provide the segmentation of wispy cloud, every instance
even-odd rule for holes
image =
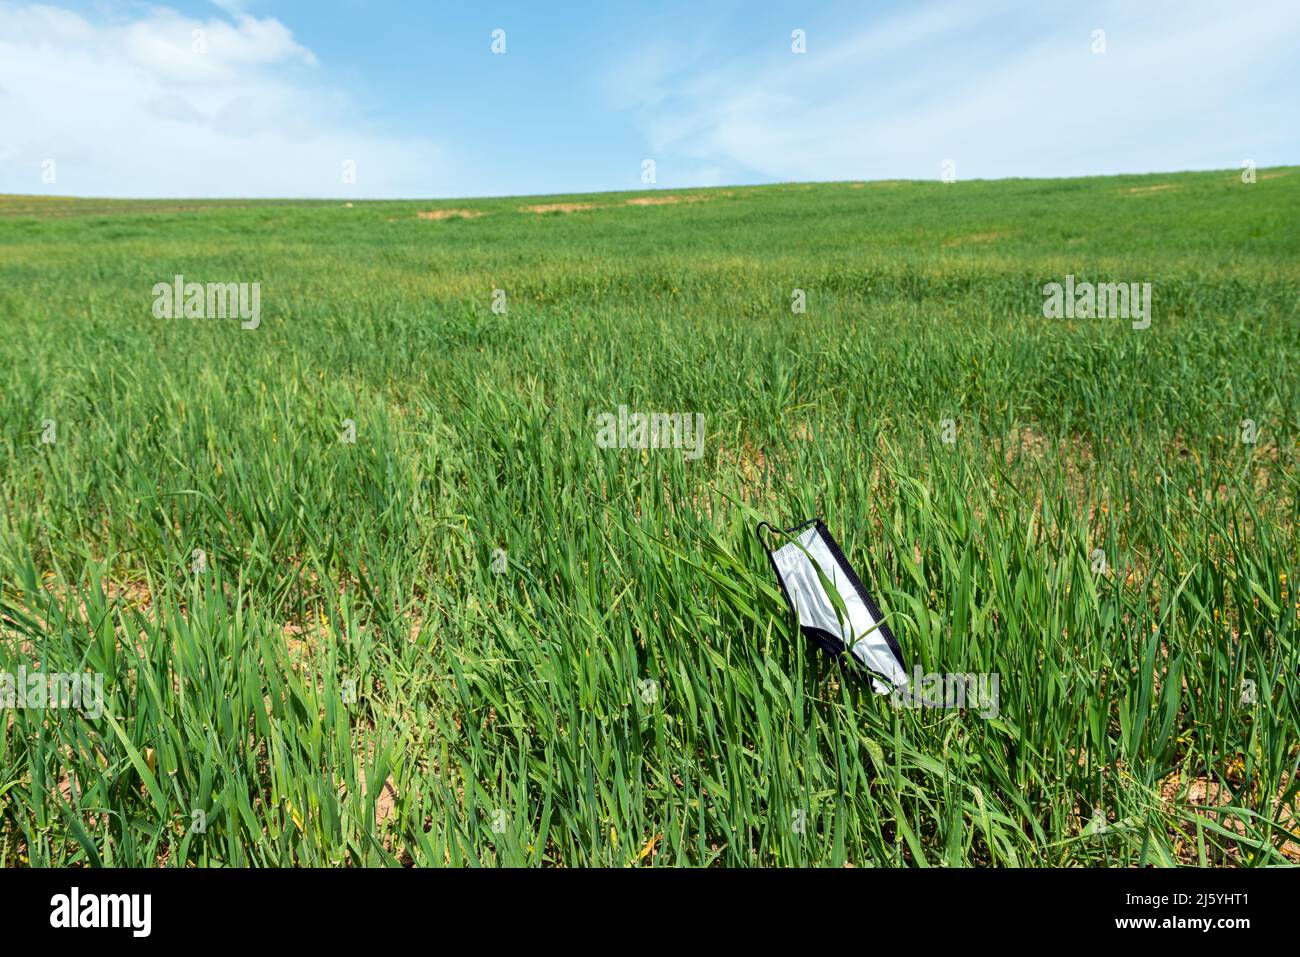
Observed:
[[[362,196],[408,195],[438,188],[441,151],[435,143],[417,136],[397,137],[370,130],[354,118],[359,111],[352,97],[327,83],[317,59],[279,20],[238,13],[199,19],[154,6],[129,19],[97,24],[75,13],[45,5],[0,3],[0,125],[7,133],[0,147],[0,191],[153,196]],[[343,161],[355,163],[355,183],[344,182]],[[41,181],[47,167],[54,170],[54,183]]]
[[[1119,171],[1234,166],[1247,156],[1261,163],[1294,161],[1297,137],[1293,119],[1295,32],[1300,25],[1300,6],[1287,2],[1223,5],[1215,3],[1108,3],[1081,13],[1004,3],[911,5],[885,18],[808,25],[806,54],[770,42],[760,51],[731,49],[724,38],[687,48],[651,46],[626,58],[634,69],[617,73],[609,85],[611,101],[634,115],[652,154],[724,168],[735,178],[783,180],[938,176],[944,159],[955,160],[959,177],[1023,175],[1056,176]],[[1093,29],[1105,30],[1105,53],[1093,52]]]

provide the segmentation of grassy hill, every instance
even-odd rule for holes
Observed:
[[[866,865],[1261,864],[1299,861],[1300,636],[1297,436],[1300,432],[1300,168],[1281,168],[1244,185],[1234,171],[1045,181],[845,183],[437,202],[122,201],[0,196],[0,669],[102,675],[102,715],[10,706],[0,716],[0,860],[3,864],[581,864]],[[999,676],[996,709],[900,709],[813,650],[795,630],[753,528],[822,515],[886,612],[911,668]],[[1044,285],[1065,281],[1151,283],[1152,319],[1044,319]],[[597,418],[620,409],[704,416],[703,452],[600,447]],[[257,328],[233,318],[156,318],[154,286],[194,282],[261,284]]]

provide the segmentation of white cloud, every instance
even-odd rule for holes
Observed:
[[[938,178],[943,159],[956,159],[959,178],[1014,175],[1051,176],[1164,169],[1234,167],[1246,156],[1267,163],[1294,161],[1293,81],[1280,87],[1276,79],[1293,69],[1300,5],[1290,2],[1222,6],[1216,3],[1140,4],[1114,2],[1079,15],[1015,5],[954,3],[909,7],[890,19],[838,30],[808,30],[808,52],[799,56],[773,46],[750,57],[731,49],[719,64],[720,39],[710,54],[668,56],[657,47],[626,58],[636,71],[606,89],[612,104],[633,112],[651,153],[683,163],[724,166],[735,177],[799,180],[901,177]],[[1095,55],[1090,48],[1093,27],[1107,29],[1107,52]]]
[[[356,97],[323,86],[323,67],[279,20],[235,13],[198,20],[165,8],[153,8],[129,21],[95,24],[74,13],[47,5],[0,3],[0,175],[0,191],[129,196],[384,196],[428,194],[446,173],[440,148],[425,138],[387,135],[358,122]],[[356,162],[356,183],[343,183],[342,164],[346,159]],[[55,161],[56,183],[41,182],[45,161]]]

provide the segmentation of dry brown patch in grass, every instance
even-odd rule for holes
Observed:
[[[1146,187],[1132,187],[1128,190],[1130,194],[1141,194],[1180,188],[1177,184],[1159,184]]]
[[[1289,807],[1283,807],[1279,816],[1279,822],[1295,839],[1284,841],[1280,848],[1280,852],[1289,860],[1300,865],[1300,822],[1295,815],[1295,805],[1293,804]]]
[[[745,440],[739,448],[721,447],[718,452],[718,467],[722,474],[732,473],[739,479],[741,501],[774,503],[777,499],[773,481],[783,474],[778,462],[762,449]]]
[[[332,624],[324,608],[316,607],[307,611],[303,619],[290,621],[281,626],[281,632],[292,668],[297,672],[305,669],[314,662],[319,651],[331,640]],[[412,642],[418,641],[426,619],[416,610],[403,613],[407,623],[407,638]],[[338,640],[345,640],[341,626]],[[364,626],[358,634],[367,635]]]
[[[260,205],[270,208],[281,204],[264,203],[260,204],[244,201],[223,201],[215,203],[187,204],[170,201],[91,199],[80,197],[31,195],[25,196],[0,196],[0,216],[34,216],[65,218],[71,216],[114,216],[192,213],[237,209]]]
[[[1011,430],[1001,444],[1006,468],[1036,469],[1040,464],[1045,471],[1059,467],[1064,470],[1065,489],[1071,501],[1086,514],[1089,524],[1095,519],[1098,511],[1108,512],[1109,506],[1105,503],[1106,491],[1102,490],[1102,502],[1096,502],[1095,490],[1086,481],[1094,459],[1090,441],[1076,434],[1056,441],[1032,426],[1023,426]],[[1044,494],[1040,487],[1036,495],[1035,510],[1041,509]]]
[[[1231,803],[1231,789],[1206,777],[1196,777],[1188,781],[1185,802],[1196,807],[1218,807]],[[1183,779],[1181,773],[1173,773],[1161,783],[1161,800],[1167,804],[1172,805],[1178,799],[1182,786]]]
[[[1010,441],[1006,442],[1005,461],[1007,465],[1011,465],[1015,460],[1026,456],[1037,459],[1044,457],[1052,447],[1050,439],[1041,432],[1030,426],[1026,426],[1017,430],[1013,430],[1010,436]]]
[[[1175,773],[1161,783],[1160,795],[1162,804],[1172,812],[1179,803],[1190,806],[1194,812],[1214,821],[1224,828],[1244,835],[1244,826],[1240,820],[1225,814],[1214,813],[1214,809],[1230,804],[1233,798],[1230,789],[1205,777],[1194,778],[1187,782],[1185,796],[1180,800],[1180,794],[1183,790],[1183,780],[1180,773]],[[1174,855],[1185,864],[1192,864],[1198,862],[1198,848],[1194,838],[1188,839],[1174,829],[1170,835],[1174,842]],[[1226,849],[1219,851],[1207,845],[1207,854],[1213,851],[1215,862],[1220,864],[1238,861],[1239,850],[1235,841],[1228,841]]]
[[[1276,172],[1258,173],[1256,178],[1260,181],[1267,180],[1290,175],[1290,171],[1274,171]],[[1241,170],[1227,177],[1224,181],[1235,185],[1242,185]]]
[[[660,196],[638,197],[626,200],[625,205],[644,206],[654,206],[675,204],[685,202],[699,202],[708,201],[711,197],[700,194],[689,194],[681,196]]]
[[[69,589],[54,581],[53,572],[46,572],[42,580],[42,590],[17,602],[13,608],[19,619],[0,614],[0,642],[15,644],[19,652],[30,659],[33,665],[39,666],[40,662],[36,657],[36,648],[29,631],[34,627],[42,633],[48,633],[57,629],[57,615],[47,619],[50,601],[70,620],[92,625],[96,624],[82,594],[82,586],[74,586]],[[104,594],[110,613],[137,612],[151,622],[156,622],[156,614],[151,593],[146,585],[140,582],[119,583],[110,581],[103,584]],[[123,647],[120,637],[117,642],[118,648]]]
[[[1079,478],[1081,472],[1091,465],[1093,458],[1091,444],[1085,437],[1074,435],[1055,442],[1042,432],[1031,426],[1025,426],[1011,431],[1005,446],[1005,461],[1008,466],[1023,458],[1041,459],[1053,458],[1063,463],[1071,479]]]
[[[287,623],[283,626],[282,631],[286,648],[292,667],[296,670],[315,650],[328,633],[328,624],[322,616],[316,624]]]
[[[397,793],[392,775],[390,774],[383,784],[375,803],[375,820],[377,825],[381,825],[394,816],[397,797]]]
[[[748,441],[744,441],[738,449],[723,445],[718,450],[718,466],[720,482],[707,479],[692,487],[687,495],[675,494],[668,479],[664,479],[662,489],[664,503],[670,510],[701,515],[712,521],[725,522],[730,509],[726,497],[722,495],[718,504],[720,510],[716,516],[711,488],[725,486],[725,479],[734,477],[740,487],[738,497],[742,502],[772,504],[778,501],[773,481],[780,476],[776,463],[766,452]],[[787,470],[784,477],[790,478]]]
[[[398,794],[393,776],[389,774],[375,797],[375,820],[377,825],[383,824],[394,815]],[[358,750],[357,781],[359,794],[364,799],[369,797],[366,770],[367,751]],[[340,800],[345,800],[349,794],[346,784],[340,783],[337,790]]]
[[[1216,813],[1216,809],[1231,805],[1233,797],[1231,788],[1207,777],[1197,777],[1187,780],[1184,793],[1184,780],[1180,772],[1176,772],[1161,782],[1160,795],[1161,803],[1170,811],[1180,804],[1230,830],[1244,837],[1246,833],[1245,823],[1235,815]],[[1279,849],[1283,856],[1292,862],[1300,863],[1300,822],[1296,818],[1293,807],[1282,804],[1287,789],[1284,783],[1276,798],[1279,805],[1278,823],[1296,839],[1284,840]],[[1195,839],[1186,839],[1181,835],[1170,833],[1175,843],[1175,852],[1182,863],[1193,864],[1200,862]],[[1228,841],[1225,851],[1215,851],[1215,856],[1233,863],[1239,862],[1240,848],[1236,841]],[[1269,808],[1261,808],[1262,813],[1269,813]]]
[[[540,204],[521,207],[521,211],[539,214],[558,212],[563,213],[570,213],[590,210],[598,208],[595,204],[581,203],[552,203],[548,204]]]
[[[468,219],[483,216],[484,212],[468,209],[447,209],[443,210],[419,211],[416,217],[422,220],[441,221],[456,218]]]
[[[769,459],[763,450],[746,441],[733,453],[726,448],[720,449],[719,458],[720,465],[734,467],[748,486],[760,481],[771,472]]]

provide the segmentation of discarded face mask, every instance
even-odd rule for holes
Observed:
[[[821,519],[816,517],[784,531],[762,521],[756,530],[803,634],[837,659],[847,651],[872,673],[873,690],[882,695],[908,686],[907,669],[898,642],[862,582]],[[791,538],[777,549],[769,548],[761,533],[762,528]]]

